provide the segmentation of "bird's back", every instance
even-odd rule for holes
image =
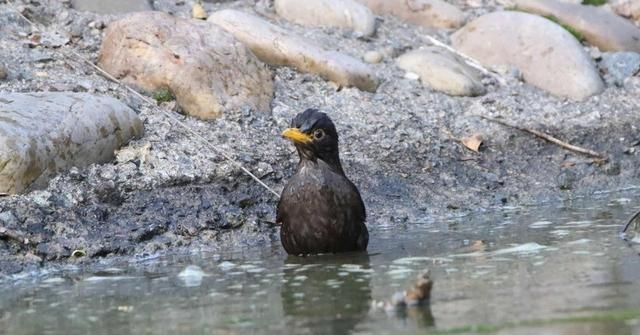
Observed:
[[[342,174],[332,170],[323,161],[319,160],[315,162],[306,162],[300,166],[297,172],[291,179],[284,190],[278,206],[277,220],[282,224],[281,231],[281,240],[286,251],[290,254],[305,254],[328,253],[365,250],[368,243],[368,233],[365,224],[366,217],[365,208],[360,195],[355,185]]]

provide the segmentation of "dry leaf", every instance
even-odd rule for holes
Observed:
[[[475,152],[479,152],[479,149],[483,142],[482,136],[479,134],[474,134],[461,140],[462,144],[469,149]]]
[[[196,19],[206,20],[207,18],[207,14],[205,10],[201,4],[197,2],[196,4],[195,2],[192,8],[192,17]]]

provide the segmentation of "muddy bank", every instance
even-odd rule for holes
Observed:
[[[293,172],[297,158],[293,147],[278,136],[295,114],[313,106],[331,114],[341,136],[341,153],[345,171],[359,187],[367,207],[371,233],[403,223],[435,221],[443,217],[470,214],[490,207],[549,202],[639,185],[638,156],[640,137],[637,132],[640,77],[628,77],[622,87],[610,85],[600,94],[579,103],[556,97],[509,76],[505,86],[485,77],[486,95],[478,97],[453,97],[424,88],[420,82],[407,78],[388,56],[379,64],[371,65],[382,82],[374,94],[353,88],[338,88],[315,75],[303,74],[288,68],[274,68],[275,98],[271,104],[272,114],[255,113],[250,110],[234,110],[215,120],[205,121],[174,114],[211,143],[228,152],[278,192]],[[10,76],[0,83],[0,91],[17,92],[50,91],[81,91],[114,97],[134,108],[145,124],[145,136],[119,151],[114,162],[66,172],[53,179],[46,188],[0,199],[0,224],[17,235],[0,237],[0,274],[10,274],[38,268],[46,264],[89,263],[105,257],[143,255],[204,249],[223,249],[238,245],[259,249],[278,236],[278,229],[271,224],[275,217],[276,199],[230,163],[205,148],[187,132],[87,66],[63,57],[57,50],[72,49],[95,61],[104,27],[117,17],[76,11],[57,1],[21,4],[32,18],[52,29],[71,32],[71,41],[59,47],[29,46],[29,28],[7,4],[0,3],[0,25],[7,28],[0,37],[0,57]],[[391,50],[391,54],[429,44],[425,36],[427,32],[445,40],[447,33],[409,25],[386,15],[374,38],[358,38],[337,29],[301,27],[279,19],[278,24],[313,41],[359,58],[370,50]],[[518,131],[485,121],[477,116],[499,117],[512,123],[543,130],[566,141],[608,154],[609,162],[603,165]],[[451,138],[461,138],[480,132],[485,139],[483,152],[473,153]],[[173,1],[156,1],[158,9],[187,17],[191,7]],[[251,2],[205,3],[206,9],[235,8],[250,10],[255,5]],[[175,101],[160,104],[161,109],[176,111]],[[470,16],[484,11],[469,9]],[[484,10],[492,9],[495,4],[487,3]]]

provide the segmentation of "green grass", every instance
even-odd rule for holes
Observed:
[[[562,27],[575,37],[578,41],[583,42],[585,39],[583,35],[578,31],[572,27],[563,23],[556,17],[552,15],[548,15],[546,16],[542,16],[553,22],[561,26]],[[516,6],[517,7],[507,8],[506,10],[523,12],[526,13],[530,13],[525,10],[521,9]],[[602,1],[604,0],[584,0],[584,2],[597,2]]]
[[[581,33],[572,27],[563,23],[556,17],[552,15],[546,15],[548,16],[543,16],[546,18],[561,26],[576,38],[578,41],[582,42],[586,39],[585,38]]]
[[[600,6],[601,6],[607,3],[607,0],[583,0],[582,3],[583,5]]]
[[[163,88],[156,91],[152,94],[153,98],[159,103],[167,102],[175,100],[174,96],[170,90],[166,88]]]

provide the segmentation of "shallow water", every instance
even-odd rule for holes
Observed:
[[[580,200],[544,207],[505,208],[471,216],[434,222],[394,225],[371,224],[371,241],[368,255],[349,255],[300,258],[286,256],[278,245],[231,251],[227,254],[202,254],[151,259],[133,264],[110,265],[98,269],[72,269],[37,279],[6,280],[0,284],[0,333],[15,334],[176,334],[282,334],[401,334],[493,332],[503,334],[640,334],[640,256],[619,237],[619,232],[629,215],[640,206],[640,192],[609,194],[598,200]],[[416,275],[428,268],[435,283],[430,306],[390,312],[371,308],[372,300],[383,301],[410,285]]]

